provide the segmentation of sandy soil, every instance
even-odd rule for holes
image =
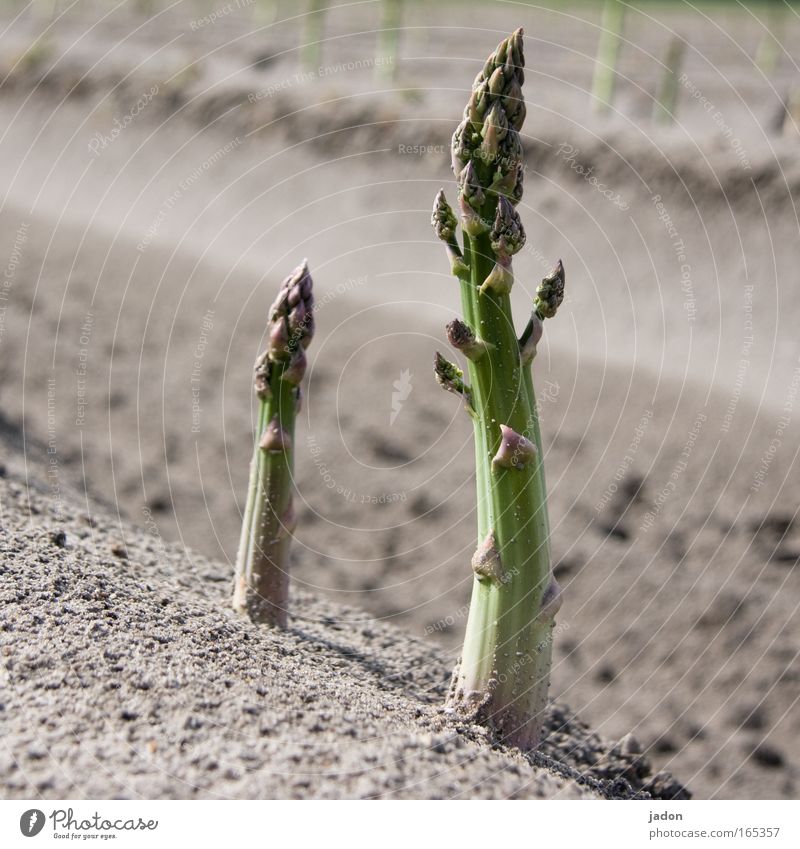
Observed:
[[[457,313],[457,295],[427,221],[434,190],[452,182],[444,152],[477,63],[503,32],[523,22],[528,33],[528,182],[522,210],[529,244],[516,261],[520,316],[543,271],[560,255],[568,271],[569,299],[536,363],[552,501],[553,549],[566,600],[559,619],[553,689],[601,734],[616,740],[632,732],[657,768],[668,768],[700,797],[797,797],[800,755],[797,703],[800,557],[796,349],[798,224],[793,195],[800,184],[796,139],[777,132],[774,122],[791,77],[788,57],[767,80],[751,67],[760,32],[755,18],[719,12],[690,22],[703,48],[688,51],[685,73],[721,117],[715,120],[686,88],[675,128],[656,128],[648,116],[668,30],[687,31],[687,15],[661,11],[657,22],[631,18],[616,115],[595,117],[586,108],[596,32],[594,13],[517,12],[493,8],[490,29],[454,30],[445,11],[428,14],[407,31],[395,81],[374,77],[375,21],[334,14],[320,69],[308,77],[297,62],[297,23],[271,26],[232,16],[195,28],[184,10],[138,31],[130,19],[66,18],[31,52],[41,21],[19,20],[1,36],[8,77],[0,89],[0,185],[4,186],[0,242],[8,266],[0,328],[0,403],[9,422],[23,430],[28,461],[52,447],[51,483],[72,480],[121,517],[113,540],[137,562],[142,526],[181,563],[229,562],[235,549],[252,435],[250,372],[277,280],[304,255],[310,258],[318,292],[318,331],[298,441],[297,476],[302,505],[295,552],[297,605],[345,604],[335,619],[398,622],[449,666],[463,634],[474,527],[470,429],[454,401],[438,392],[429,374],[432,352],[444,345],[443,324]],[[408,369],[413,390],[390,425],[392,384]],[[154,84],[159,90],[111,142],[104,140]],[[591,168],[620,203],[609,201],[576,168]],[[72,521],[73,502],[61,504],[51,491],[61,521]],[[222,600],[226,586],[212,582],[202,590]],[[734,127],[735,147],[719,123]]]
[[[601,740],[561,705],[551,705],[542,751],[526,757],[493,744],[483,729],[455,724],[444,716],[441,705],[451,669],[447,656],[402,631],[306,593],[296,593],[294,626],[286,632],[257,627],[227,610],[229,569],[161,541],[146,530],[126,528],[64,485],[54,505],[46,461],[38,464],[36,479],[21,460],[21,437],[3,423],[0,444],[12,459],[0,469],[0,645],[2,673],[0,784],[5,798],[623,798],[687,798],[684,789],[666,773],[656,775],[629,736],[613,745]]]

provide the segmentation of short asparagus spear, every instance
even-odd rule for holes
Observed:
[[[249,616],[252,621],[282,627],[287,625],[289,578],[289,549],[295,522],[292,500],[295,415],[300,403],[300,384],[306,368],[305,350],[311,341],[314,329],[312,281],[306,261],[282,282],[277,298],[270,310],[268,322],[268,346],[256,360],[254,382],[255,392],[259,402],[258,427],[236,567],[233,607],[236,611]]]
[[[530,366],[546,319],[554,316],[564,296],[564,270],[560,262],[539,288],[530,320],[520,340],[515,334],[509,295],[513,282],[512,256],[525,244],[525,234],[516,206],[523,193],[523,164],[519,131],[526,115],[523,97],[523,33],[520,29],[497,47],[476,79],[463,120],[453,136],[453,168],[459,183],[459,207],[464,249],[459,245],[456,219],[442,192],[437,195],[431,220],[438,237],[445,243],[453,274],[459,281],[464,317],[447,325],[448,342],[468,360],[468,384],[460,370],[437,352],[435,374],[442,387],[461,396],[474,422],[478,511],[477,548],[471,562],[474,577],[472,598],[462,654],[454,673],[447,708],[493,729],[505,742],[530,750],[539,744],[549,682],[553,620],[560,604],[560,591],[552,573],[542,447]]]

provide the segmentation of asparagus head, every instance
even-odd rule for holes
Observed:
[[[478,511],[477,549],[472,559],[473,590],[462,655],[455,670],[448,700],[449,710],[493,729],[505,742],[530,750],[539,744],[549,682],[552,631],[561,596],[551,570],[546,495],[539,423],[530,368],[545,320],[554,316],[563,299],[565,276],[560,262],[539,286],[528,325],[519,340],[514,330],[509,294],[514,281],[512,257],[525,244],[525,231],[516,208],[523,191],[522,151],[519,132],[525,117],[522,29],[498,45],[476,78],[463,120],[453,135],[452,161],[459,188],[458,219],[441,191],[435,199],[432,221],[436,234],[445,244],[452,271],[459,282],[464,317],[447,325],[447,341],[467,359],[468,381],[459,368],[437,353],[434,374],[442,387],[461,396],[474,422]],[[463,236],[463,249],[457,234],[459,222]]]
[[[282,282],[278,296],[269,313],[267,332],[267,347],[255,361],[254,386],[259,406],[257,431],[236,568],[233,608],[255,621],[285,628],[288,616],[289,550],[295,522],[292,500],[295,415],[300,403],[300,384],[306,368],[305,350],[311,342],[314,330],[312,281],[306,261]]]

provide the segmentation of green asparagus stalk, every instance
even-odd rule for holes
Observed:
[[[564,270],[560,262],[540,286],[527,327],[519,340],[515,332],[509,295],[513,282],[512,256],[525,244],[524,229],[516,208],[523,191],[523,164],[519,131],[526,115],[523,94],[523,33],[521,29],[499,45],[477,77],[462,122],[453,135],[453,169],[458,179],[463,251],[458,242],[456,218],[441,190],[435,200],[432,222],[437,235],[445,244],[453,273],[459,281],[464,317],[447,325],[448,342],[468,360],[468,384],[460,369],[437,352],[434,373],[442,387],[461,396],[474,424],[478,513],[477,548],[470,564],[475,575],[464,644],[448,697],[448,710],[491,728],[503,741],[530,751],[539,744],[548,690],[554,617],[560,605],[560,591],[551,571],[549,529],[540,431],[530,365],[541,337],[543,320],[553,317],[564,296]]]
[[[267,347],[256,360],[254,382],[255,392],[259,402],[258,426],[236,567],[233,606],[237,612],[248,615],[252,621],[282,627],[287,625],[289,580],[289,550],[295,522],[292,500],[295,415],[300,403],[300,384],[306,368],[305,350],[311,341],[314,329],[312,281],[306,261],[282,282],[278,296],[269,313]]]
[[[383,14],[382,26],[379,36],[378,60],[375,68],[377,77],[385,79],[391,79],[395,77],[397,70],[402,22],[403,0],[382,0]]]
[[[782,131],[784,136],[796,138],[800,124],[800,85],[795,85],[790,88],[786,98],[782,123]]]
[[[592,87],[593,109],[598,112],[608,111],[612,104],[616,79],[616,68],[620,50],[625,14],[625,6],[621,0],[605,0],[601,21],[601,29]]]
[[[671,39],[664,62],[664,69],[657,96],[654,105],[653,118],[656,123],[665,124],[672,124],[675,119],[675,112],[679,87],[679,75],[685,51],[685,42],[680,36],[676,36]]]
[[[768,18],[767,25],[757,48],[755,60],[757,66],[765,76],[770,76],[775,70],[778,64],[782,50],[775,34],[785,32],[786,26],[787,6],[778,0],[771,0],[768,6]]]
[[[317,71],[321,64],[323,43],[325,28],[325,19],[329,0],[309,0],[308,10],[305,17],[305,39],[306,43],[303,48],[303,63],[308,71]]]
[[[282,20],[284,16],[281,12],[281,0],[255,0],[252,10],[253,18],[259,23],[263,25],[278,22]]]

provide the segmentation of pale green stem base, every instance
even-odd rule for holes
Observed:
[[[552,575],[549,549],[547,507],[538,420],[529,367],[521,367],[518,342],[512,321],[509,295],[478,292],[494,262],[488,236],[466,237],[465,258],[471,270],[471,280],[462,282],[462,301],[466,320],[480,338],[492,344],[489,352],[469,366],[475,420],[478,502],[479,544],[493,533],[501,564],[499,578],[476,574],[462,657],[455,672],[448,701],[450,708],[494,729],[506,743],[530,750],[539,744],[547,699],[554,617],[559,605],[559,591]],[[492,468],[492,460],[501,442],[501,423],[536,443],[539,457],[523,468]]]
[[[259,402],[258,426],[253,457],[251,464],[249,487],[236,566],[233,606],[237,612],[248,615],[252,621],[286,628],[288,618],[289,574],[289,553],[294,522],[292,507],[293,448],[290,442],[283,450],[268,450],[259,445],[270,422],[277,421],[285,433],[293,440],[296,402],[294,388],[281,378],[282,366],[275,363],[270,381],[271,397]]]

